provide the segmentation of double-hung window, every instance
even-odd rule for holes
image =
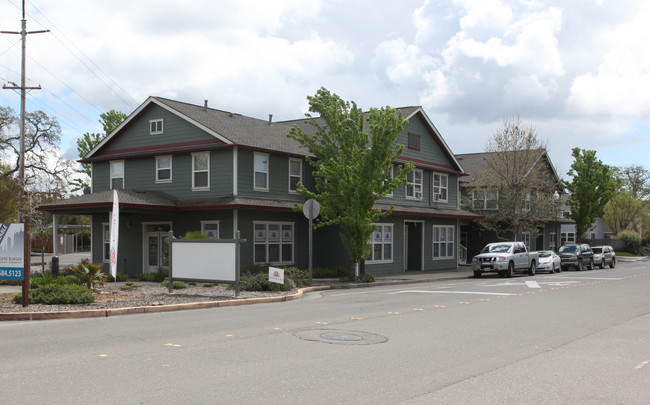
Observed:
[[[522,211],[525,212],[529,212],[531,209],[531,196],[530,192],[526,192],[522,197]]]
[[[530,250],[530,233],[526,232],[522,232],[521,235],[521,240],[526,247],[529,252]]]
[[[294,223],[270,222],[254,222],[254,262],[257,264],[263,264],[267,263],[274,264],[288,264],[293,263],[294,237]]]
[[[201,221],[201,232],[207,236],[211,239],[219,239],[219,221]]]
[[[102,223],[103,254],[102,258],[103,262],[109,262],[110,258],[110,224],[108,223]]]
[[[150,125],[150,135],[161,134],[163,133],[163,120],[161,117],[160,119],[156,119],[152,120],[149,121]]]
[[[293,193],[297,192],[298,185],[302,180],[302,160],[293,158],[289,158],[289,192]]]
[[[262,153],[254,153],[254,189],[261,191],[269,191],[269,155]]]
[[[157,156],[156,159],[156,182],[161,183],[172,182],[172,156]]]
[[[374,232],[373,232],[369,243],[372,247],[369,256],[366,261],[367,264],[386,263],[393,263],[393,224],[386,224],[376,223]]]
[[[391,165],[389,169],[388,173],[386,177],[386,181],[393,179],[395,176],[395,170],[394,165]],[[384,196],[386,197],[393,197],[393,191],[391,191]]]
[[[494,210],[498,209],[498,190],[484,189],[475,189],[472,194],[473,204],[473,209],[480,210]]]
[[[416,134],[409,133],[408,136],[408,149],[410,149],[420,151],[421,147],[421,136]]]
[[[433,259],[448,259],[454,257],[454,226],[443,226],[433,225],[433,238],[432,255]]]
[[[111,189],[124,189],[124,160],[120,161],[110,161],[110,183]]]
[[[407,174],[406,178],[407,184],[405,188],[406,198],[409,199],[416,199],[421,200],[422,198],[423,171],[420,169],[415,169]]]
[[[448,202],[448,177],[446,174],[434,173],[433,176],[433,200],[440,202]]]
[[[201,152],[199,153],[192,153],[192,190],[208,190],[209,186],[210,152]]]

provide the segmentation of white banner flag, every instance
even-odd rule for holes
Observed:
[[[112,215],[110,230],[110,270],[111,274],[116,281],[117,269],[118,240],[119,236],[119,206],[118,195],[117,190],[114,190],[113,200]]]

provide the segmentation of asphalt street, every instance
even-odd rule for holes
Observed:
[[[613,269],[508,278],[490,277],[312,293],[300,300],[272,304],[102,318],[29,322],[0,322],[0,383],[4,403],[95,404],[133,403],[138,404],[197,403],[424,404],[645,404],[650,396],[650,293],[650,268],[646,262],[622,263]]]

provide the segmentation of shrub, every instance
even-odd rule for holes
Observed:
[[[306,287],[310,286],[309,279],[309,274],[308,270],[303,270],[296,267],[289,267],[284,270],[285,281],[287,278],[294,281],[295,287],[300,288]]]
[[[204,282],[203,287],[208,288],[209,288],[213,287],[217,285],[216,283],[205,283]]]
[[[209,239],[209,237],[205,234],[200,231],[195,231],[191,232],[187,232],[185,236],[185,239]]]
[[[53,284],[58,285],[83,285],[83,282],[76,277],[72,276],[56,276],[51,273],[47,272],[43,273],[35,273],[30,276],[30,288],[37,288],[41,286]]]
[[[289,278],[285,276],[285,280],[284,284],[273,283],[268,281],[268,273],[261,272],[256,274],[247,272],[241,276],[241,289],[247,291],[291,291],[291,286],[289,282]]]
[[[118,272],[116,276],[118,282],[124,282],[128,280],[128,275]],[[111,275],[113,274],[106,274],[106,281],[109,282],[114,282],[115,280],[115,278]]]
[[[630,230],[626,230],[621,232],[616,236],[624,242],[626,246],[626,250],[634,254],[638,253],[638,249],[640,245],[641,240],[640,235],[636,232]]]
[[[87,260],[83,260],[77,267],[69,269],[72,271],[73,275],[86,284],[86,286],[89,290],[93,289],[94,284],[104,285],[106,280],[106,274],[101,272],[101,264],[97,264],[91,263]]]
[[[159,268],[157,272],[153,273],[143,273],[138,275],[137,277],[139,281],[151,281],[162,282],[168,276],[167,271],[166,271],[161,268]]]
[[[173,283],[172,285],[174,289],[182,289],[187,288],[187,284],[186,284],[182,281],[173,281]],[[162,286],[164,287],[168,287],[169,286],[169,282],[170,281],[166,280],[162,282]]]
[[[65,304],[84,304],[94,302],[95,298],[90,290],[84,286],[68,284],[67,285],[47,284],[34,289],[30,290],[29,295],[29,302],[33,304],[39,303],[48,305]],[[20,304],[22,301],[22,294],[17,294],[13,299],[13,303]]]

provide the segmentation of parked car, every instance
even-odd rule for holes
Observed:
[[[567,244],[560,247],[558,253],[561,259],[561,265],[562,271],[572,267],[577,269],[578,271],[582,271],[585,265],[591,271],[594,267],[594,259],[591,247],[587,244]]]
[[[612,247],[607,245],[597,246],[592,247],[594,262],[597,265],[602,269],[608,264],[610,268],[614,268],[616,264],[616,258],[615,253]]]
[[[512,277],[518,271],[525,271],[533,277],[536,273],[537,264],[539,258],[537,252],[528,252],[526,245],[522,242],[500,242],[487,244],[478,256],[472,258],[472,269],[474,273],[474,277],[480,277],[484,273],[497,273],[501,277]]]
[[[561,258],[554,252],[550,250],[545,251],[538,251],[539,261],[537,267],[538,271],[542,270],[542,271],[546,270],[550,273],[559,272],[561,271]]]

